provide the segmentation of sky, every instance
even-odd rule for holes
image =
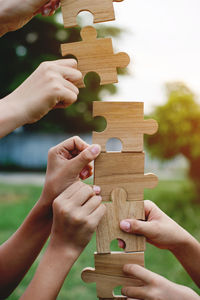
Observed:
[[[106,24],[126,29],[121,38],[113,41],[114,48],[116,52],[121,51],[127,52],[131,59],[131,63],[129,67],[129,75],[125,77],[120,77],[117,85],[119,93],[113,96],[107,95],[103,95],[103,100],[138,101],[143,101],[145,104],[145,113],[151,112],[154,106],[166,103],[165,83],[173,81],[181,81],[187,84],[197,96],[198,101],[200,102],[200,0],[169,0],[165,1],[155,0],[126,0],[114,3],[116,20]]]
[[[119,79],[118,87],[119,91],[118,95],[111,98],[109,95],[110,100],[129,100],[134,101],[136,100],[145,102],[145,112],[148,113],[158,104],[164,104],[166,100],[165,83],[172,81],[183,81],[194,91],[199,101],[200,95],[200,0],[169,0],[165,1],[155,0],[126,0],[114,4],[116,16],[116,20],[112,24],[124,28],[129,32],[125,33],[120,42],[114,40],[114,45],[117,50],[126,52],[130,55],[132,63],[129,68],[130,75],[124,78]]]

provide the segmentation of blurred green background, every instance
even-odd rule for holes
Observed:
[[[151,199],[170,216],[197,238],[200,239],[199,222],[200,208],[199,204],[191,202],[195,193],[192,185],[187,181],[161,181],[156,189],[145,193],[145,199]],[[26,185],[23,186],[5,185],[0,184],[0,189],[0,243],[4,242],[16,230],[39,197],[41,191],[41,187]],[[73,267],[67,278],[58,298],[60,300],[81,300],[83,299],[92,300],[96,299],[96,295],[95,284],[85,284],[81,279],[80,275],[83,268],[94,266],[94,261],[93,254],[96,248],[94,235],[92,240]],[[177,283],[186,285],[192,288],[198,293],[198,289],[181,266],[170,252],[158,249],[152,246],[148,245],[145,255],[146,267],[156,272]],[[31,269],[22,282],[8,299],[11,300],[17,300],[22,294],[33,276],[41,256],[41,253]],[[113,246],[111,250],[119,250],[117,247]]]
[[[145,116],[155,118],[159,124],[159,130],[157,134],[145,138],[145,145],[152,158],[159,160],[165,166],[165,161],[176,159],[180,155],[185,158],[188,163],[187,175],[181,180],[169,179],[161,180],[157,188],[151,191],[146,191],[144,199],[150,199],[156,203],[169,215],[198,239],[200,238],[199,224],[200,208],[200,136],[200,109],[193,92],[183,83],[175,82],[166,85],[167,101],[165,105],[156,107],[150,116]],[[31,74],[42,61],[60,58],[60,43],[71,42],[79,40],[79,28],[64,30],[62,25],[56,20],[59,13],[50,18],[37,17],[21,30],[6,35],[0,39],[0,63],[1,67],[0,78],[0,99],[11,92]],[[24,126],[21,131],[27,138],[31,138],[30,134],[63,134],[88,133],[94,130],[101,130],[104,126],[102,119],[92,120],[92,100],[101,101],[104,93],[116,94],[117,90],[115,85],[99,86],[98,76],[94,74],[89,74],[86,79],[86,89],[81,89],[78,101],[67,110],[56,110],[51,112],[40,121],[35,124]],[[42,187],[26,185],[0,184],[0,242],[3,243],[19,226],[39,197]],[[66,299],[77,300],[87,299],[89,300],[96,299],[95,284],[87,285],[82,282],[80,278],[81,271],[84,267],[93,266],[93,253],[95,249],[95,237],[93,239],[72,269],[60,293],[58,299],[62,300]],[[146,267],[175,282],[189,286],[198,292],[197,288],[177,261],[169,252],[157,249],[148,245],[146,253]],[[15,171],[20,169],[27,170],[35,170],[35,165],[21,166],[8,159],[2,159],[3,155],[0,156],[0,170]],[[41,255],[38,259],[20,285],[9,299],[15,300],[19,298],[32,278]],[[102,25],[98,36],[110,35],[118,38],[123,31],[118,28]],[[21,133],[17,131],[9,136],[9,141],[17,137],[18,142]],[[6,143],[7,138],[0,140],[0,153]],[[120,70],[121,75],[125,73]],[[14,153],[15,147],[11,151]],[[163,171],[167,171],[167,167]]]

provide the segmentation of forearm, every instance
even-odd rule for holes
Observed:
[[[57,299],[58,294],[62,286],[64,281],[72,266],[77,259],[78,255],[71,250],[65,247],[53,246],[50,243],[40,263],[33,279],[25,292],[19,300],[53,300]]]
[[[24,222],[14,235],[6,242],[0,247],[0,295],[3,297],[7,297],[16,287],[22,279],[38,255],[42,248],[49,235],[52,223],[52,218],[51,213],[48,208],[44,207],[37,203],[28,216]]]
[[[8,134],[17,128],[25,124],[26,123],[25,116],[26,116],[25,111],[23,114],[23,108],[21,107],[17,107],[13,98],[12,94],[0,100],[0,138],[1,138]]]
[[[183,242],[178,245],[173,250],[172,248],[172,252],[180,262],[196,284],[200,287],[200,243],[193,237],[188,233],[189,234],[185,234],[185,238]]]

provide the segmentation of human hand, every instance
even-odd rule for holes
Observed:
[[[159,248],[163,249],[167,249],[172,251],[178,247],[183,243],[189,238],[189,234],[185,230],[169,217],[162,211],[152,202],[147,199],[144,203],[145,210],[146,222],[141,220],[131,219],[124,220],[120,222],[120,227],[123,231],[134,234],[144,235],[147,239],[148,242],[154,245]],[[124,248],[124,244],[121,240],[118,245],[122,248]]]
[[[89,145],[79,138],[75,136],[65,141],[50,149],[48,154],[48,158],[47,169],[44,187],[40,201],[47,203],[51,206],[54,199],[68,187],[75,182],[79,180],[79,178],[84,179],[89,178],[92,174],[92,167],[89,163],[92,161],[99,155],[100,151],[100,145]],[[98,188],[96,186],[96,192],[98,192]]]
[[[78,181],[69,187],[58,197],[54,200],[53,205],[53,222],[51,234],[50,247],[55,246],[53,247],[66,248],[69,250],[67,251],[72,251],[79,255],[90,240],[92,235],[96,228],[100,220],[103,216],[105,212],[105,207],[102,203],[102,198],[96,194],[94,190],[91,186],[87,185],[80,181]]]
[[[77,62],[73,59],[60,59],[62,60],[51,61],[42,63],[28,79],[12,93],[6,97],[6,102],[20,119],[23,124],[36,122],[49,112],[52,108],[66,108],[77,100],[77,96],[79,92],[78,88],[75,86],[76,82],[82,78],[81,72],[77,70]]]
[[[176,284],[171,282],[163,277],[152,272],[138,265],[124,265],[123,271],[129,276],[141,280],[144,286],[138,287],[122,287],[122,294],[128,297],[127,300],[158,300],[156,299],[163,300],[189,300],[187,299],[194,300],[199,300],[200,298],[193,290],[187,287]]]
[[[40,13],[44,16],[49,16],[54,14],[56,10],[60,7],[60,0],[51,0],[49,1],[38,10],[34,13],[36,14]]]
[[[39,13],[42,13],[42,15],[47,16],[52,15],[59,6],[60,4],[60,0],[49,0],[51,1],[43,0],[30,0],[26,1],[22,0],[10,0],[8,1],[0,0],[1,8],[0,22],[3,27],[4,27],[4,32],[1,33],[3,34],[7,32],[16,30],[22,27],[31,20],[34,16],[35,15]]]

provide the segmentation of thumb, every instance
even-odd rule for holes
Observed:
[[[101,151],[101,149],[100,145],[96,144],[94,144],[88,147],[84,150],[78,155],[74,158],[71,160],[71,164],[73,164],[73,173],[75,173],[78,175],[82,170],[85,167],[92,161],[97,158]]]
[[[138,234],[143,235],[147,237],[150,235],[151,231],[151,226],[150,222],[146,221],[139,220],[133,219],[126,219],[128,220],[123,220],[120,222],[120,226],[121,230],[122,230],[128,233]]]

